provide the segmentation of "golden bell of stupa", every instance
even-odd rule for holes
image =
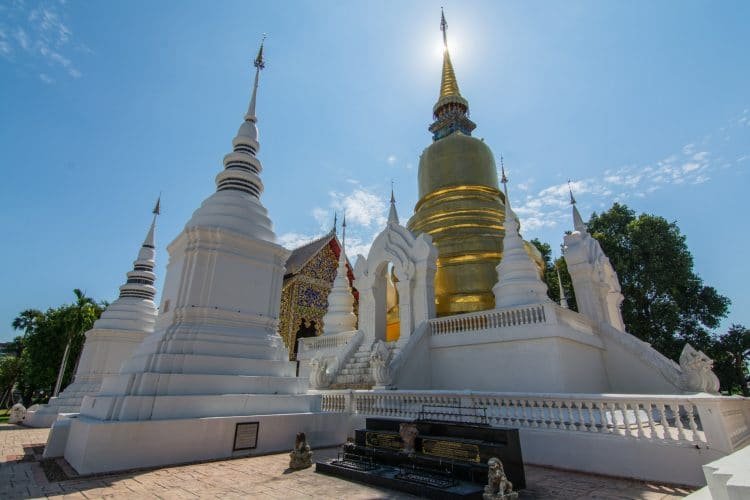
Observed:
[[[471,133],[476,126],[468,117],[468,101],[461,96],[448,50],[446,35],[447,24],[443,15],[441,22],[445,46],[439,99],[433,108],[434,122],[429,128],[434,141],[421,155],[418,175],[419,197],[413,217],[408,221],[408,227],[414,234],[429,233],[438,251],[437,270],[435,280],[436,312],[440,316],[490,309],[494,307],[493,287],[497,281],[496,267],[502,257],[502,242],[504,234],[504,196],[498,188],[498,178],[493,153],[482,140],[472,137]]]

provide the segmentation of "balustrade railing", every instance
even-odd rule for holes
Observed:
[[[523,325],[547,323],[547,314],[543,305],[534,305],[529,307],[501,310],[492,310],[434,319],[429,320],[433,335],[440,335],[463,332]]]
[[[299,344],[299,352],[307,352],[332,349],[336,349],[345,345],[356,335],[357,331],[352,331],[331,335],[324,335],[313,337],[301,338],[298,340]]]
[[[718,434],[725,433],[733,437],[732,448],[745,438],[750,401],[705,395],[685,396],[554,394],[506,394],[471,392],[430,391],[332,391],[323,393],[323,411],[343,412],[347,411],[368,416],[410,419],[417,419],[427,414],[431,420],[467,422],[466,408],[481,409],[482,421],[494,426],[549,430],[607,435],[618,437],[689,444],[704,447],[711,444],[711,437],[701,418],[702,412],[719,440]],[[717,426],[712,415],[717,404],[730,410],[736,422],[726,418]],[[737,440],[737,434],[744,434]]]

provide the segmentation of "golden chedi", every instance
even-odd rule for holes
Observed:
[[[407,227],[416,234],[425,232],[431,235],[438,251],[437,271],[435,280],[436,312],[440,316],[490,309],[494,307],[493,287],[497,280],[496,266],[500,262],[504,232],[504,198],[498,187],[497,170],[492,152],[482,140],[472,137],[471,133],[476,126],[468,117],[468,101],[461,96],[447,47],[446,32],[447,25],[443,15],[441,22],[444,45],[442,79],[439,98],[433,109],[435,122],[429,127],[434,142],[421,154],[418,174],[419,200],[415,207],[415,212]]]

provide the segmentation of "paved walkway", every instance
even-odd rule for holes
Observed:
[[[288,453],[179,466],[120,474],[49,482],[38,459],[49,429],[32,429],[0,423],[0,498],[54,497],[67,499],[116,498],[152,498],[171,499],[194,498],[262,498],[291,500],[304,498],[379,499],[403,499],[415,497],[380,488],[375,488],[315,473],[313,468],[288,473]],[[681,498],[690,492],[686,489],[570,472],[532,466],[526,466],[527,487],[520,496],[525,499],[638,499],[651,500]],[[315,450],[315,459],[327,458],[336,456],[336,449]]]

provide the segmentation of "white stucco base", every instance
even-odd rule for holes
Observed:
[[[39,410],[34,411],[28,411],[27,414],[26,419],[24,419],[23,425],[30,427],[39,428],[49,428],[54,422],[57,419],[58,415],[57,413],[53,413],[43,412]]]
[[[296,433],[304,431],[312,448],[336,445],[344,442],[354,424],[355,416],[341,413],[298,413],[290,414],[242,416],[187,419],[134,421],[102,421],[80,416],[70,420],[69,432],[64,457],[79,474],[88,474],[242,456],[257,455],[293,449]],[[251,450],[233,451],[236,423],[259,422],[257,447]]]
[[[520,436],[524,463],[641,480],[692,486],[701,486],[706,484],[702,469],[702,465],[726,455],[717,450],[696,447],[695,445],[649,441],[636,439],[625,440],[608,436],[530,429],[521,429]]]

